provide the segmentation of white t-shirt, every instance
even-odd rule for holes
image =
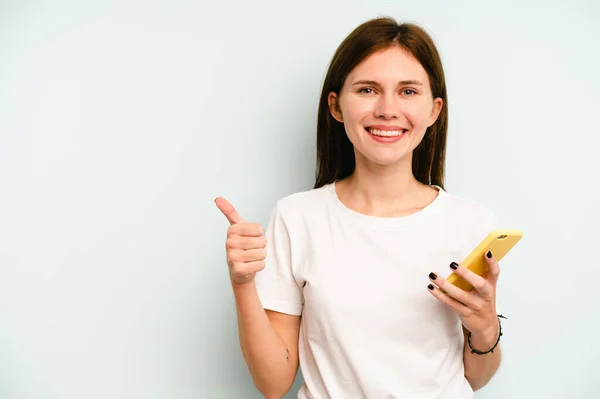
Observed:
[[[461,262],[495,226],[495,217],[489,209],[475,202],[457,197],[437,187],[439,194],[433,202],[423,209],[406,217],[384,218],[364,215],[353,211],[340,202],[333,183],[320,188],[294,194],[278,201],[267,225],[266,236],[268,240],[266,266],[255,278],[260,299],[264,308],[292,315],[302,315],[299,339],[299,360],[304,382],[297,398],[326,399],[382,398],[441,399],[469,399],[474,394],[464,375],[463,352],[464,340],[460,321],[456,313],[431,295],[427,288],[430,271],[447,278],[451,271],[448,267],[452,261]]]

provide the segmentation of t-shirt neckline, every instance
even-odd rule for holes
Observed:
[[[328,190],[335,210],[341,216],[350,219],[354,222],[371,229],[394,229],[401,228],[405,226],[423,222],[436,215],[443,206],[444,199],[447,194],[444,189],[436,185],[429,186],[438,190],[438,194],[433,201],[423,208],[415,212],[405,216],[395,217],[383,217],[367,215],[352,210],[342,203],[337,194],[335,187],[336,182],[328,184]]]

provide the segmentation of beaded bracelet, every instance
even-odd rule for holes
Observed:
[[[500,338],[503,334],[502,329],[500,318],[508,319],[506,317],[500,314],[499,316],[498,314],[499,332],[498,337],[496,342],[493,346],[492,348],[487,351],[483,352],[473,348],[471,342],[471,332],[467,331],[468,344],[470,349],[471,349],[471,353],[474,353],[479,355],[483,355],[494,351],[494,350],[497,346],[500,340]]]

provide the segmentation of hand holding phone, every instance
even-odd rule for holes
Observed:
[[[487,251],[491,251],[496,261],[499,262],[516,244],[522,238],[523,234],[520,230],[509,230],[499,229],[491,232],[460,264],[480,276],[484,276],[488,270],[488,266],[484,257]],[[461,277],[453,272],[446,280],[452,284],[466,291],[473,289],[473,286]]]

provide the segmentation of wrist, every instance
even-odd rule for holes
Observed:
[[[494,352],[499,343],[500,339],[503,334],[500,319],[502,318],[507,319],[502,315],[498,315],[498,321],[497,330],[489,329],[478,332],[473,333],[470,331],[467,332],[467,339],[471,352],[479,355],[483,355],[487,353]],[[489,347],[488,350],[476,348],[480,345]],[[490,345],[491,337],[495,337],[494,343]],[[492,335],[492,331],[496,332]]]
[[[236,281],[232,278],[231,280],[230,278],[231,286],[233,289],[234,294],[241,293],[245,292],[246,291],[251,290],[256,287],[255,286],[254,282],[254,278],[249,279],[244,281]]]
[[[248,274],[244,274],[244,275],[236,273],[231,273],[230,271],[230,279],[232,286],[242,286],[250,283],[254,281],[255,273]]]
[[[498,325],[481,331],[477,331],[470,334],[470,339],[473,346],[483,351],[487,350],[493,347],[496,342],[497,342],[499,333],[499,326]]]

